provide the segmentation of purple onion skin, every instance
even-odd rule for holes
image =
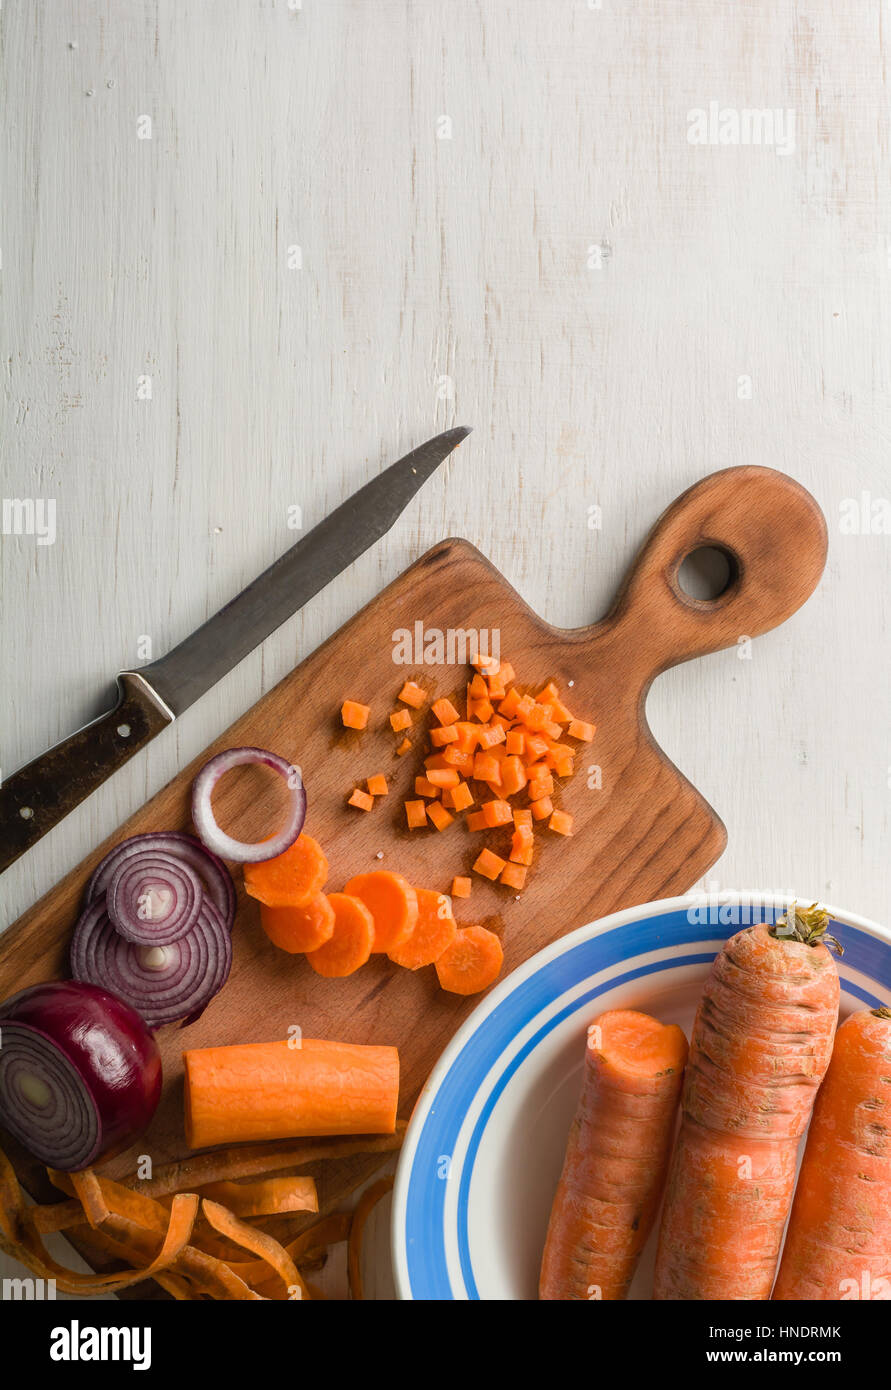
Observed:
[[[106,990],[81,981],[52,981],[24,989],[0,1005],[0,1026],[14,1022],[34,1029],[55,1044],[77,1070],[96,1107],[100,1132],[98,1144],[84,1168],[127,1148],[150,1124],[159,1101],[162,1087],[161,1055],[152,1034],[134,1008]]]

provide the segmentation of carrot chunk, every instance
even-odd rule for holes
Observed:
[[[471,697],[474,701],[488,698],[488,687],[482,674],[479,672],[472,677],[469,688]]]
[[[521,698],[520,693],[514,688],[510,688],[503,699],[498,706],[499,713],[508,717],[513,717],[516,713]]]
[[[441,988],[460,995],[471,995],[486,989],[494,982],[501,970],[503,962],[503,949],[497,936],[483,927],[475,925],[459,929],[453,942],[434,964]]]
[[[457,876],[453,878],[451,889],[451,896],[461,898],[467,898],[471,895],[472,881],[469,877]]]
[[[310,952],[321,946],[333,935],[335,924],[335,914],[326,896],[320,891],[303,906],[272,907],[260,904],[260,920],[264,931],[273,944],[290,953],[301,953]]]
[[[505,744],[506,752],[509,756],[523,756],[525,741],[522,730],[516,730],[512,729],[506,732]]]
[[[372,809],[374,802],[374,797],[358,788],[355,788],[348,800],[348,804],[366,812]]]
[[[502,725],[498,725],[492,724],[482,729],[479,734],[479,744],[481,748],[488,750],[506,741],[506,733]]]
[[[550,829],[565,836],[572,836],[572,831],[573,819],[572,815],[560,810],[556,810],[551,814],[548,824]]]
[[[498,669],[498,675],[507,688],[515,678],[515,672],[513,666],[508,662],[502,662]]]
[[[387,952],[400,944],[410,936],[418,918],[418,905],[416,891],[400,873],[378,870],[354,876],[346,885],[345,892],[360,899],[372,914],[374,925],[374,941],[371,949],[373,953]]]
[[[511,756],[504,759],[501,768],[501,782],[502,790],[505,796],[512,796],[524,788],[527,782],[527,775],[520,756]]]
[[[483,876],[493,880],[498,877],[505,865],[506,861],[502,859],[487,848],[482,850],[473,866],[473,870]]]
[[[533,814],[531,810],[527,809],[518,809],[513,811],[513,820],[516,827],[525,826],[532,827],[533,819]]]
[[[374,919],[368,907],[357,897],[344,893],[328,894],[328,902],[334,913],[334,928],[331,936],[325,943],[305,956],[315,973],[328,978],[342,978],[350,975],[367,962],[372,951],[375,935]],[[263,1137],[256,1134],[245,1137]]]
[[[408,710],[399,710],[389,714],[389,721],[394,732],[399,732],[409,727],[412,722],[412,717]]]
[[[516,863],[508,863],[502,871],[499,880],[502,884],[521,891],[524,887],[527,871],[526,867]]]
[[[460,782],[460,774],[455,768],[428,768],[427,779],[435,788],[456,787]]]
[[[510,856],[510,861],[527,867],[531,865],[533,857],[534,839],[531,827],[518,826],[512,837]]]
[[[473,752],[478,745],[479,727],[466,721],[461,721],[452,726],[457,734],[457,744],[459,749],[464,752]]]
[[[427,695],[423,688],[413,681],[406,681],[403,686],[397,698],[404,703],[415,709],[419,709],[426,703]]]
[[[366,727],[370,713],[370,706],[351,700],[345,700],[341,708],[341,716],[344,727],[362,731]]]
[[[435,786],[425,777],[420,775],[415,777],[414,788],[417,796],[432,798],[437,798],[439,795],[439,789]]]
[[[440,801],[433,801],[427,807],[427,815],[438,831],[442,831],[455,820],[453,817]]]
[[[375,774],[367,779],[366,784],[368,792],[375,796],[383,796],[388,794],[388,786],[386,778],[384,774]]]
[[[445,698],[440,698],[433,703],[431,707],[432,712],[439,721],[440,725],[448,726],[457,722],[460,720],[460,716],[451,701]]]
[[[489,781],[496,779],[500,782],[500,768],[497,760],[489,753],[480,752],[475,755],[473,770],[473,775],[476,780]]]
[[[554,790],[554,781],[549,771],[545,768],[541,774],[535,769],[529,778],[528,787],[528,794],[531,801],[536,802],[546,797],[550,797]]]
[[[473,716],[481,722],[486,723],[491,719],[494,713],[494,707],[488,698],[473,701],[471,707]]]
[[[425,827],[427,823],[425,802],[422,800],[409,800],[404,803],[406,814],[407,827],[411,830]]]
[[[454,810],[459,811],[464,810],[474,804],[474,799],[469,787],[467,784],[462,782],[456,787],[451,790],[450,795],[451,805]]]
[[[596,730],[596,726],[578,719],[573,719],[570,723],[567,732],[571,736],[585,742],[589,742],[593,740]]]
[[[402,756],[409,752],[412,746],[411,742],[412,741],[405,737],[396,749],[397,755]]]
[[[533,818],[537,820],[544,820],[551,816],[554,809],[552,801],[549,795],[543,795],[542,797],[534,801],[531,810]]]
[[[460,735],[454,726],[444,726],[435,728],[430,731],[430,739],[433,746],[438,747],[443,747],[447,745],[458,741]]]
[[[245,889],[249,895],[269,906],[301,906],[322,889],[327,879],[328,862],[318,842],[312,837],[304,833],[281,855],[268,860],[245,864],[243,869]]]
[[[466,819],[466,823],[470,831],[475,832],[489,828],[485,817],[482,811],[478,811],[470,814]]]
[[[452,943],[457,933],[457,926],[452,915],[449,898],[443,894],[420,888],[415,890],[418,902],[418,917],[414,928],[407,940],[389,952],[389,959],[398,965],[411,970],[416,970],[434,963]]]
[[[483,804],[482,811],[486,826],[492,828],[509,823],[512,819],[512,810],[508,803],[502,800],[494,800]]]
[[[453,767],[467,776],[472,775],[474,763],[474,754],[469,751],[463,751],[456,745],[451,745],[442,753],[443,763],[447,766]]]

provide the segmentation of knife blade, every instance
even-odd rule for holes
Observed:
[[[118,700],[114,707],[7,778],[0,787],[0,873],[11,864],[257,646],[388,531],[422,485],[471,430],[459,426],[428,440],[366,484],[284,553],[238,595],[167,654],[137,670],[118,674]]]

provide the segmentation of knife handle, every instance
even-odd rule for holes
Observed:
[[[119,696],[116,706],[11,775],[0,786],[0,873],[6,869],[174,719],[173,713],[161,703],[138,673],[122,673],[117,677]]]

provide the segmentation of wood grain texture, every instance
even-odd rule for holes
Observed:
[[[110,705],[113,673],[170,648],[287,547],[292,503],[309,527],[382,467],[434,431],[466,419],[476,432],[391,533],[2,878],[0,924],[7,925],[379,589],[445,534],[476,543],[545,620],[571,628],[604,611],[653,516],[695,478],[724,465],[763,463],[794,473],[818,499],[830,523],[830,560],[817,598],[789,625],[744,646],[665,673],[649,695],[648,718],[660,743],[722,814],[730,840],[710,882],[819,897],[881,920],[891,899],[888,652],[891,549],[887,535],[841,528],[844,500],[887,497],[891,386],[888,230],[891,225],[887,8],[876,3],[656,0],[591,8],[582,0],[302,0],[95,0],[46,7],[7,0],[0,14],[0,158],[2,162],[0,444],[3,496],[58,498],[56,545],[0,536],[0,768],[7,774]],[[796,150],[690,147],[685,113],[710,102],[796,109]],[[137,140],[139,115],[153,116],[153,139]],[[288,246],[302,246],[303,270],[288,270]],[[152,399],[136,399],[140,374],[152,375]],[[452,116],[452,139],[437,138],[439,115]]]
[[[446,893],[456,872],[468,874],[483,845],[508,857],[510,830],[471,833],[462,817],[444,830],[408,831],[403,802],[412,796],[435,717],[427,708],[414,717],[411,753],[401,756],[388,718],[406,677],[462,707],[470,671],[465,660],[405,662],[400,633],[487,633],[489,650],[498,650],[532,692],[554,679],[577,716],[597,721],[595,741],[579,748],[579,773],[559,786],[555,801],[575,818],[572,838],[539,831],[535,864],[522,895],[474,874],[471,900],[454,904],[459,923],[482,922],[502,938],[505,973],[562,935],[608,912],[688,890],[719,855],[727,838],[719,817],[657,747],[646,722],[645,697],[655,675],[672,665],[733,644],[741,630],[757,636],[790,616],[811,593],[823,572],[826,527],[816,502],[796,482],[773,470],[744,467],[713,474],[690,489],[661,516],[607,618],[592,628],[559,631],[538,618],[483,556],[461,539],[438,544],[271,691],[0,939],[0,999],[36,981],[67,974],[67,950],[87,881],[98,859],[125,836],[157,830],[190,829],[191,782],[206,757],[227,746],[267,747],[303,769],[309,805],[307,829],[321,841],[331,867],[328,889],[340,891],[353,875],[380,867],[398,869],[414,884]],[[295,1024],[305,1037],[394,1045],[400,1052],[400,1115],[407,1119],[438,1055],[478,1001],[441,991],[434,970],[406,971],[379,955],[348,979],[321,980],[302,957],[291,957],[270,944],[236,870],[239,897],[231,975],[225,989],[187,1033],[175,1026],[157,1030],[165,1074],[161,1103],[148,1133],[106,1166],[110,1177],[131,1173],[142,1154],[158,1165],[184,1156],[182,1049],[285,1039]],[[275,825],[280,801],[276,779],[235,770],[220,783],[213,801],[217,817],[238,838],[256,839]],[[689,599],[677,583],[684,556],[706,543],[728,548],[737,573],[724,595],[708,603]],[[323,1210],[335,1206],[384,1160],[378,1156],[324,1168]],[[351,788],[380,770],[387,775],[390,793],[364,815],[345,806]],[[342,728],[339,706],[348,697],[371,703],[369,726],[361,732]],[[774,536],[786,527],[796,533],[796,566],[781,570],[774,562]],[[14,1154],[22,1180],[33,1193],[47,1188],[42,1166],[19,1151]]]

